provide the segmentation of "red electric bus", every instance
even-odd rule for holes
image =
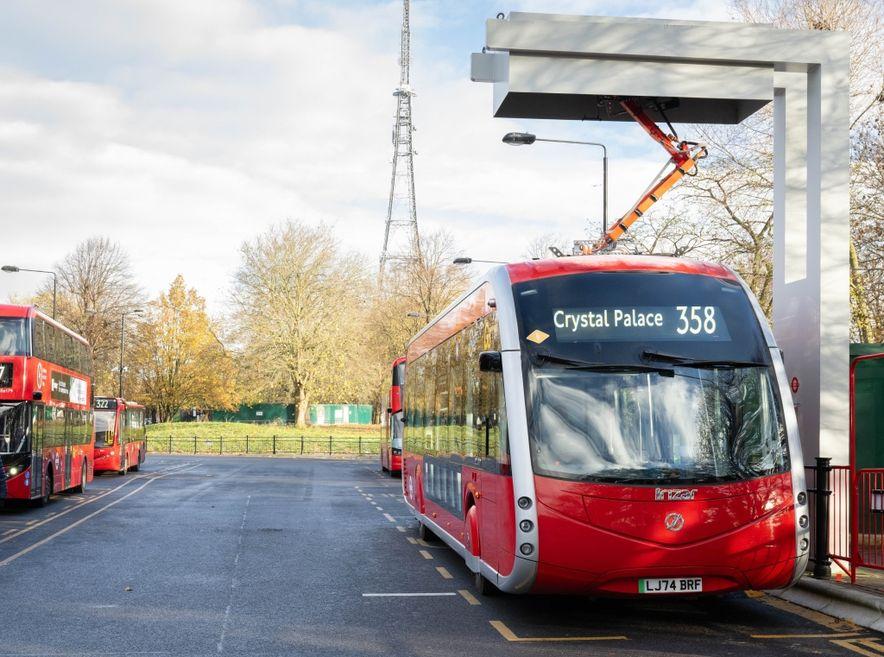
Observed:
[[[791,586],[804,571],[808,556],[808,509],[797,424],[781,355],[758,303],[743,281],[727,267],[672,258],[608,256],[562,258],[498,266],[413,338],[407,349],[403,490],[425,534],[435,534],[463,556],[481,592],[611,594],[616,595],[717,593],[740,589],[767,589]]]
[[[402,421],[402,389],[405,378],[405,369],[406,357],[401,357],[394,361],[392,367],[392,380],[389,395],[389,405],[387,411],[387,422],[380,446],[380,457],[382,471],[387,471],[392,475],[401,473],[402,461],[402,440],[404,427]]]
[[[138,471],[146,457],[146,442],[145,409],[142,405],[124,399],[97,397],[94,402],[95,432],[95,449],[94,468],[96,472],[112,471],[124,476],[128,470]]]
[[[86,340],[31,306],[0,305],[0,500],[35,500],[45,505],[53,493],[71,489],[84,490],[93,477],[93,452],[94,438],[91,407],[91,355]]]

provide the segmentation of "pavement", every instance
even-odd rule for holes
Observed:
[[[471,589],[472,578],[462,560],[442,543],[422,541],[400,493],[401,481],[381,474],[375,461],[267,458],[150,456],[141,473],[99,477],[83,495],[58,495],[47,508],[14,507],[0,510],[0,590],[5,601],[0,619],[0,656],[249,656],[496,655],[715,656],[849,655],[884,656],[884,635],[761,592],[697,598],[613,599],[536,596],[479,596]]]
[[[851,584],[847,576],[821,579],[806,575],[790,590],[771,592],[773,595],[811,609],[851,622],[862,627],[884,632],[884,572],[866,569],[858,569],[856,583]]]

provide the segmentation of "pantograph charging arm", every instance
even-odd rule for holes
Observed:
[[[686,175],[690,175],[692,170],[696,169],[698,161],[707,155],[706,147],[695,142],[680,141],[671,125],[672,134],[664,133],[646,113],[638,103],[632,100],[620,100],[620,105],[651,137],[665,149],[670,156],[670,161],[674,165],[672,170],[649,188],[624,216],[607,229],[602,238],[592,247],[584,247],[584,253],[588,254],[610,249],[627,231],[634,222],[642,216]]]

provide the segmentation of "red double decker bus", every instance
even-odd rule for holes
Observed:
[[[94,460],[94,471],[99,472],[112,471],[124,476],[128,470],[138,471],[146,458],[146,440],[145,409],[142,405],[119,398],[96,397],[94,403],[95,441]]]
[[[781,354],[757,301],[742,280],[727,267],[663,257],[587,256],[497,266],[410,341],[407,353],[403,489],[425,535],[435,534],[463,556],[482,593],[497,588],[510,593],[690,594],[787,587],[804,572],[808,557],[808,505],[797,425]]]
[[[91,355],[86,340],[31,306],[0,305],[0,500],[36,500],[45,505],[53,493],[71,489],[84,490],[93,477],[93,451],[94,439],[91,405]]]
[[[403,431],[404,427],[402,421],[402,390],[405,378],[405,369],[406,357],[401,357],[394,361],[392,367],[392,376],[387,413],[387,421],[380,445],[380,457],[382,471],[388,471],[392,476],[401,472],[402,462]]]

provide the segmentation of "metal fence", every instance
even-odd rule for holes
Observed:
[[[153,453],[184,454],[217,454],[314,455],[347,455],[358,456],[379,454],[379,439],[371,437],[335,437],[330,435],[322,437],[313,436],[229,437],[180,437],[162,437],[156,436],[147,438],[148,451]]]
[[[846,465],[831,465],[829,458],[817,458],[815,466],[805,466],[810,524],[810,560],[814,565],[813,574],[818,577],[827,577],[831,572],[831,562],[833,561],[846,571],[852,573],[851,518],[851,484],[850,467]]]

